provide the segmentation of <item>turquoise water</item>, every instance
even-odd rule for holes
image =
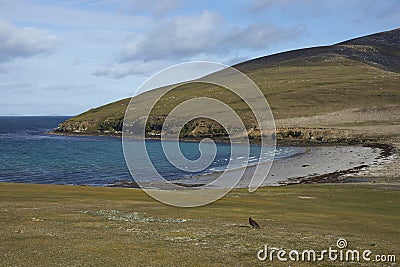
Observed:
[[[121,139],[114,137],[83,137],[47,135],[43,133],[52,129],[69,117],[53,116],[51,117],[0,117],[0,181],[31,183],[90,185],[105,185],[112,184],[118,181],[129,181],[133,180],[128,170],[123,156]],[[233,166],[239,167],[253,164],[259,160],[259,146],[251,146],[249,160],[245,163],[241,157],[230,159],[230,144],[217,144],[217,150],[216,157],[208,167],[203,170],[195,172],[188,172],[179,169],[170,164],[163,154],[160,141],[151,140],[146,142],[149,155],[157,170],[165,178],[171,180],[197,175],[201,175],[224,170],[230,160],[235,160]],[[194,142],[181,142],[180,145],[183,155],[192,160],[200,157],[199,144]],[[290,147],[278,147],[276,152],[275,158],[287,157],[301,152],[302,148]],[[140,169],[144,176],[149,170]],[[265,159],[268,160],[268,155],[264,155]],[[142,157],[139,153],[136,157]]]

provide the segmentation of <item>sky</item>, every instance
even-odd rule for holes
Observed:
[[[123,98],[133,96],[143,82],[157,72],[172,65],[196,60],[217,62],[229,65],[254,58],[294,49],[331,44],[361,36],[400,27],[400,0],[337,0],[331,1],[309,0],[222,0],[218,1],[150,0],[143,1],[133,0],[0,0],[0,115],[75,115],[95,107]]]

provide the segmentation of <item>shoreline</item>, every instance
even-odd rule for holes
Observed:
[[[317,152],[315,156],[306,157],[307,151],[299,155],[293,155],[288,158],[275,160],[267,179],[265,179],[271,181],[261,186],[280,186],[300,184],[329,183],[358,183],[367,182],[372,179],[347,179],[348,176],[355,175],[360,172],[373,166],[379,164],[385,159],[396,153],[396,147],[390,143],[374,138],[351,138],[332,141],[313,140],[290,137],[276,140],[276,146],[288,146],[305,147],[313,153]],[[173,181],[175,184],[187,187],[198,187],[208,183],[220,175],[221,171],[208,174],[177,179]],[[97,134],[75,133],[60,133],[55,131],[43,133],[53,135],[87,137],[104,137],[121,138],[121,134]],[[367,157],[362,160],[358,160],[354,161],[354,157],[348,154],[353,148],[361,148],[380,149],[380,153],[367,153]],[[238,187],[248,187],[243,183],[243,179],[248,181],[250,174],[257,165],[246,166],[227,171],[233,176],[236,175],[238,170],[247,169],[238,184]],[[141,188],[132,180],[119,181],[108,185],[98,185],[102,187]],[[324,161],[332,161],[337,164],[337,168],[329,168],[323,165]],[[188,142],[199,142],[201,138],[186,138],[181,141]],[[162,187],[162,185],[149,182],[148,186],[153,188]],[[216,139],[215,142],[227,143],[226,141]],[[146,140],[161,140],[158,138],[146,138]],[[355,157],[360,158],[365,151]],[[98,186],[85,184],[80,186]],[[293,156],[297,156],[293,163],[292,160]],[[253,139],[253,145],[258,143]],[[300,167],[304,165],[308,165],[305,167]],[[279,164],[283,165],[278,168]],[[296,168],[292,167],[295,164]]]
[[[350,175],[355,174],[368,169],[376,165],[384,164],[392,155],[396,154],[394,146],[390,144],[376,143],[360,143],[351,145],[344,143],[330,143],[326,145],[319,144],[312,146],[308,144],[302,143],[306,148],[304,152],[292,155],[286,158],[274,160],[270,171],[266,180],[273,178],[272,183],[262,184],[261,187],[298,185],[303,184],[344,183],[359,183],[368,182],[368,179],[362,178],[357,181],[351,181]],[[215,173],[174,180],[174,184],[186,187],[198,187],[218,178],[222,172],[215,172]],[[259,164],[256,164],[226,171],[231,175],[235,175],[239,170],[246,169],[241,180],[235,188],[244,188],[248,187],[249,176]],[[334,159],[338,160],[349,161],[348,165],[344,165],[338,166],[336,170],[326,171],[326,167],[322,163],[328,159]],[[290,174],[293,177],[286,177],[279,182],[273,171],[277,172],[288,167],[284,165],[293,160],[296,161],[291,163]],[[106,187],[141,188],[134,182],[122,181]],[[302,146],[297,142],[285,142],[285,146]],[[293,164],[297,164],[297,169],[304,175],[294,175],[298,171],[292,169]],[[155,183],[149,183],[148,187],[162,187],[162,185]],[[304,172],[306,167],[312,167],[312,171]],[[354,154],[360,157],[358,161],[353,158]],[[346,152],[354,153],[343,157]],[[280,163],[281,168],[273,166]],[[304,161],[315,162],[312,164],[308,164]],[[364,154],[369,150],[368,156]],[[308,154],[310,158],[305,158]],[[285,175],[289,175],[284,171]],[[363,155],[362,151],[365,148]]]
[[[313,146],[302,142],[302,145],[298,142],[286,142],[285,146],[291,146],[306,147],[303,152],[294,154],[285,158],[274,160],[267,177],[261,187],[282,186],[305,184],[340,183],[356,183],[373,182],[365,178],[355,179],[348,179],[350,175],[355,174],[372,167],[383,163],[391,156],[395,154],[395,147],[389,144],[375,143],[362,143],[355,145],[351,145],[343,143],[318,144]],[[218,178],[222,172],[216,172],[214,173],[186,178],[181,178],[173,181],[175,184],[186,187],[198,187],[206,184]],[[232,176],[235,176],[239,170],[245,169],[242,178],[234,188],[247,188],[252,174],[254,170],[259,164],[255,164],[226,171]],[[85,184],[81,185],[67,184],[48,184],[51,185],[61,185],[85,187],[101,187],[127,188],[140,189],[139,185],[132,180],[123,180],[107,185],[93,185]],[[162,189],[162,184],[158,183],[151,182],[145,187]],[[23,184],[35,184],[33,183],[20,183]],[[329,163],[330,166],[324,165]]]
[[[343,181],[340,177],[357,172],[383,162],[388,157],[382,157],[383,154],[387,155],[384,149],[361,146],[340,146],[320,147],[311,147],[303,154],[274,161],[268,175],[261,186],[281,186],[299,184],[322,183],[330,183],[334,182],[338,183]],[[220,175],[216,174],[199,177],[195,179],[184,178],[179,180],[179,184],[189,186],[192,184],[206,184],[216,179]],[[252,174],[257,166],[248,166],[236,188],[247,188],[249,184]],[[229,175],[234,175],[239,171],[235,170],[231,170]]]

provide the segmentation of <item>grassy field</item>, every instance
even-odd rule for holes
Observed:
[[[167,206],[153,200],[140,190],[131,189],[0,183],[0,266],[290,266],[348,266],[348,263],[321,262],[317,264],[297,262],[258,262],[257,253],[266,244],[271,247],[302,250],[307,249],[321,250],[336,246],[337,238],[346,238],[349,249],[371,250],[374,254],[393,254],[400,259],[400,190],[396,187],[386,187],[359,185],[307,185],[273,188],[262,188],[251,194],[243,190],[236,190],[217,202],[203,207],[186,209]],[[261,229],[248,228],[248,217],[252,217],[260,224]],[[371,262],[359,262],[353,266],[390,266]]]

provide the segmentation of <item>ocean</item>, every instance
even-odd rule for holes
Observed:
[[[45,132],[53,130],[61,122],[69,118],[64,116],[42,116],[38,117],[20,116],[0,116],[0,182],[36,183],[41,184],[64,184],[102,186],[109,185],[122,181],[134,181],[129,172],[123,155],[121,138],[115,137],[91,136],[62,136],[45,134]],[[203,175],[224,170],[227,166],[229,161],[233,161],[233,168],[255,164],[261,157],[262,161],[272,160],[271,155],[259,155],[260,147],[256,145],[251,145],[250,150],[249,161],[244,161],[242,157],[230,158],[230,144],[218,143],[216,156],[210,165],[202,170],[194,172],[183,171],[170,164],[162,152],[161,142],[156,140],[147,140],[146,145],[151,159],[158,172],[168,180],[175,180],[184,177]],[[183,155],[192,160],[200,157],[199,143],[193,142],[181,142],[180,146]],[[291,156],[302,152],[302,148],[290,147],[277,147],[275,153],[277,159]],[[140,169],[144,176],[149,172],[145,169]],[[143,155],[135,155],[139,158]]]

